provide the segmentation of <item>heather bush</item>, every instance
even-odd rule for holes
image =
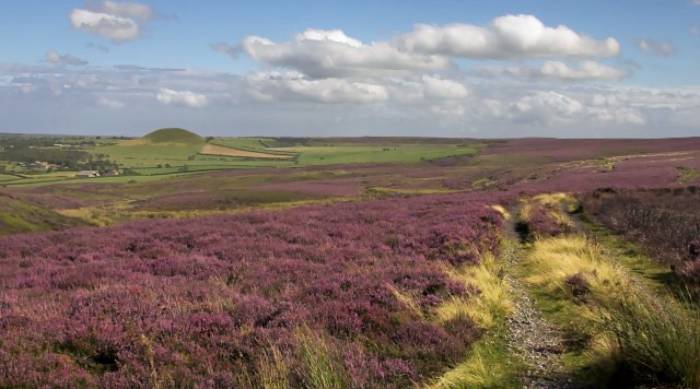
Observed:
[[[662,262],[669,264],[682,279],[697,288],[700,284],[700,209],[697,205],[700,201],[700,189],[693,187],[671,189],[627,190],[601,189],[582,196],[584,207],[587,213],[610,229],[640,244],[655,258]]]
[[[578,203],[572,196],[562,193],[554,193],[552,194],[542,194],[522,200],[519,214],[518,215],[518,226],[522,239],[541,238],[573,232],[574,228],[574,223],[568,214],[570,214],[578,211]]]
[[[49,233],[0,237],[0,386],[190,387],[292,387],[319,382],[355,387],[402,387],[431,378],[461,359],[470,343],[479,335],[472,321],[464,317],[438,324],[426,319],[441,304],[451,298],[465,298],[473,292],[444,273],[445,265],[477,263],[480,253],[495,250],[501,217],[478,195],[462,194],[297,208],[273,213],[261,212],[183,220],[144,220],[110,228],[82,228]],[[413,299],[420,314],[398,300],[394,290]],[[308,361],[315,361],[316,372],[309,370]],[[304,337],[299,335],[299,328],[309,328]]]

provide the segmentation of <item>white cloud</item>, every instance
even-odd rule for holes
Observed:
[[[520,66],[498,67],[488,67],[477,70],[477,73],[483,76],[490,77],[510,76],[511,77],[565,81],[607,80],[618,80],[626,77],[626,72],[611,66],[606,65],[593,61],[584,61],[579,63],[577,67],[573,67],[561,61],[545,61],[540,67]]]
[[[539,91],[526,96],[514,103],[513,107],[518,113],[533,114],[540,119],[544,119],[545,122],[549,122],[555,119],[559,119],[568,118],[583,111],[584,107],[582,103],[577,100],[563,94],[553,91]]]
[[[622,84],[594,84],[546,83],[527,78],[515,81],[503,78],[479,79],[468,83],[457,74],[413,74],[391,77],[316,80],[297,73],[268,74],[256,82],[233,74],[183,70],[152,69],[146,72],[137,67],[110,68],[89,66],[76,70],[46,64],[18,65],[0,63],[0,116],[7,118],[5,127],[9,129],[37,129],[50,127],[55,130],[110,134],[124,130],[136,136],[146,129],[162,126],[164,117],[182,126],[196,128],[206,132],[223,134],[235,130],[236,134],[305,135],[421,135],[464,136],[460,131],[467,127],[476,131],[473,136],[491,137],[508,136],[684,136],[697,134],[697,124],[700,120],[700,87],[656,88],[633,87]],[[180,97],[185,90],[206,97],[209,103],[196,110],[174,109],[155,98],[159,94],[172,104],[186,105]],[[462,84],[469,92],[439,93],[435,91],[462,90],[450,83]],[[448,83],[436,82],[441,87],[428,92],[434,80],[430,77]],[[104,107],[98,116],[94,111],[97,103]],[[249,97],[255,91],[260,92],[261,100]],[[167,88],[176,93],[160,92]]]
[[[102,9],[107,13],[124,17],[135,18],[146,20],[151,18],[153,14],[152,9],[148,6],[143,4],[128,2],[118,2],[107,0],[102,3]]]
[[[208,99],[205,95],[186,90],[176,90],[165,88],[161,88],[159,92],[156,96],[157,100],[162,103],[168,105],[181,105],[196,108],[200,108],[206,106],[208,103]]]
[[[138,38],[141,32],[142,25],[152,17],[152,11],[149,6],[137,3],[125,3],[106,0],[101,3],[100,6],[93,9],[74,9],[69,16],[72,26],[76,29],[83,30],[111,40],[115,42],[124,42]]]
[[[53,50],[49,50],[46,54],[45,60],[49,63],[55,65],[62,65],[83,66],[88,64],[88,62],[80,58],[74,56],[70,54],[61,54]]]
[[[109,98],[104,97],[100,97],[97,101],[98,105],[106,108],[115,109],[119,109],[125,107],[125,103],[121,102],[123,101],[116,100]]]
[[[365,44],[356,39],[349,37],[339,30],[319,30],[309,29],[297,35],[292,42],[276,43],[265,38],[254,36],[246,37],[241,44],[242,49],[255,60],[271,65],[294,69],[312,78],[336,77],[352,75],[375,74],[382,71],[391,72],[407,70],[431,70],[444,69],[450,66],[449,59],[441,56],[417,54],[402,51],[385,42],[376,42]]]
[[[563,62],[555,61],[547,61],[542,66],[540,70],[541,76],[569,80],[601,79],[616,80],[625,77],[625,72],[616,68],[593,61],[583,61],[578,68],[572,68]]]
[[[495,18],[489,26],[483,27],[467,24],[454,24],[439,26],[421,24],[415,26],[412,32],[402,35],[396,40],[396,44],[405,51],[468,58],[493,58],[497,59],[560,56],[587,57],[608,57],[618,55],[620,48],[619,43],[613,38],[598,40],[578,33],[565,26],[547,27],[537,17],[530,15],[507,15]]]
[[[341,30],[336,29],[334,30],[329,30],[307,29],[302,33],[298,34],[295,40],[299,41],[333,42],[344,44],[353,47],[358,48],[364,45],[359,40],[349,37]]]
[[[424,87],[424,95],[429,98],[444,99],[461,99],[465,98],[469,95],[469,91],[463,84],[456,81],[433,76],[423,75],[422,79]]]
[[[252,97],[260,101],[299,100],[303,100],[326,103],[372,103],[384,101],[390,97],[386,86],[371,83],[352,81],[338,78],[310,79],[297,72],[260,72],[247,77],[248,90]]]
[[[638,41],[638,46],[642,51],[653,54],[659,56],[672,56],[675,52],[675,48],[671,43],[667,42],[656,41],[651,39],[642,39]]]

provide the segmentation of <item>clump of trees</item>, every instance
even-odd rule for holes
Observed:
[[[2,138],[3,145],[0,151],[0,161],[5,161],[26,164],[32,164],[38,161],[54,165],[51,169],[66,170],[98,170],[101,174],[119,169],[117,163],[110,160],[108,155],[102,154],[93,154],[79,148],[96,145],[94,141],[82,139],[73,140],[69,143],[61,143],[62,138],[54,137],[8,136]]]

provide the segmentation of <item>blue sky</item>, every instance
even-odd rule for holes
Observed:
[[[232,135],[367,135],[521,136],[650,136],[695,135],[700,91],[700,3],[694,0],[640,1],[454,1],[418,2],[392,1],[200,2],[169,0],[132,2],[7,0],[0,17],[0,83],[0,113],[5,119],[0,131],[57,132],[137,134],[162,125],[192,126],[202,132]],[[496,18],[522,14],[553,30],[531,49],[513,48],[510,41],[531,33],[519,23],[514,33],[494,43],[500,47],[463,50],[478,37],[470,35],[472,26],[491,35]],[[76,10],[128,23],[139,30],[125,38],[105,29],[73,15]],[[415,24],[435,26],[437,33],[457,36],[452,40],[424,45],[425,31],[417,31]],[[564,45],[569,43],[556,27],[561,26],[586,40],[588,49]],[[411,55],[402,62],[375,64],[385,55]],[[236,54],[231,57],[211,48],[214,43],[226,43]],[[325,43],[294,38],[310,30]],[[416,67],[415,62],[429,58],[442,63]],[[271,46],[245,40],[252,36],[264,38]],[[602,46],[609,37],[617,43],[614,48]],[[319,61],[332,56],[331,65]],[[563,45],[555,51],[546,45]],[[118,65],[133,65],[130,69],[114,67]],[[402,98],[415,92],[414,100]],[[318,50],[329,50],[325,58]]]

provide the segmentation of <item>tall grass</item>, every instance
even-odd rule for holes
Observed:
[[[323,338],[307,327],[301,327],[296,331],[295,335],[299,345],[299,357],[303,364],[304,368],[302,372],[302,377],[305,387],[311,389],[340,389],[349,387],[349,379],[342,363],[337,360],[331,349]]]
[[[573,329],[583,332],[593,340],[589,343],[587,351],[592,364],[609,364],[600,368],[618,375],[630,372],[632,378],[640,382],[669,383],[691,388],[700,388],[700,311],[692,304],[681,304],[661,288],[652,288],[651,281],[641,279],[610,257],[610,253],[583,236],[568,235],[536,241],[526,260],[527,277],[525,281],[536,287],[554,301],[560,315],[569,319],[574,315],[578,322]],[[572,294],[566,281],[575,278],[585,281],[588,297],[583,301]]]
[[[615,343],[615,359],[622,361],[625,366],[631,369],[635,377],[644,377],[652,381],[674,383],[690,388],[700,388],[700,311],[692,307],[687,308],[669,299],[649,293],[643,290],[633,288],[625,293],[621,293],[617,299],[609,303],[603,316],[604,329],[613,335]]]
[[[478,289],[478,294],[468,297],[454,297],[441,304],[434,312],[435,318],[438,322],[446,322],[465,315],[475,322],[483,329],[487,329],[483,337],[471,347],[465,360],[431,382],[427,387],[433,389],[481,388],[510,387],[517,386],[517,373],[524,368],[523,362],[512,353],[507,344],[505,318],[513,312],[515,306],[510,285],[504,278],[506,261],[503,259],[514,251],[517,243],[503,238],[499,248],[500,258],[496,258],[492,253],[483,254],[478,265],[470,265],[466,264],[456,268],[452,267],[446,269],[451,278],[463,282],[466,287]]]
[[[466,288],[476,287],[479,293],[475,296],[467,297],[461,296],[451,298],[436,308],[435,314],[439,322],[446,322],[461,315],[465,315],[475,322],[482,328],[488,329],[500,318],[507,316],[513,309],[514,305],[509,286],[503,278],[503,264],[490,252],[482,256],[478,265],[465,264],[458,268],[451,268],[447,270],[450,277],[464,283]]]
[[[285,360],[284,356],[277,346],[271,343],[269,350],[261,355],[257,363],[257,375],[262,389],[286,389],[290,387],[289,378],[290,370]]]

